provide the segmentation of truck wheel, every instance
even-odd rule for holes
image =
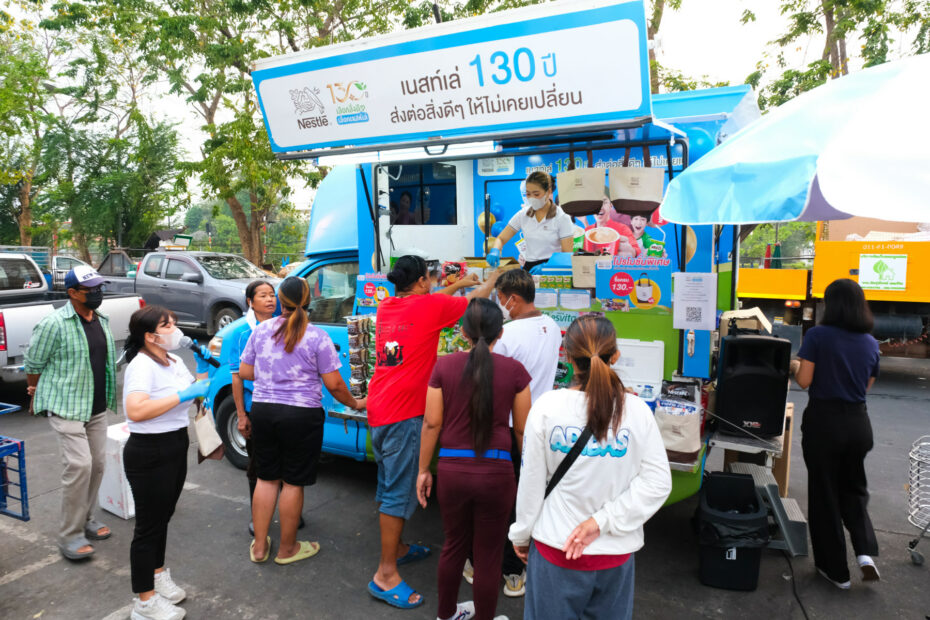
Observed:
[[[217,332],[242,316],[241,311],[237,308],[227,306],[218,310],[214,316],[212,321],[213,331],[211,335]]]
[[[237,426],[238,419],[234,399],[230,393],[220,404],[215,413],[215,417],[218,433],[223,441],[225,456],[233,465],[240,469],[246,469],[248,462],[248,457],[245,447],[245,440],[240,433]]]

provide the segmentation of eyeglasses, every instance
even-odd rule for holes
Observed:
[[[99,286],[89,288],[87,287],[79,286],[78,288],[79,292],[90,293],[102,292],[102,285],[97,285]]]

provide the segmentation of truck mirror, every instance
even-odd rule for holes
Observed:
[[[202,274],[196,273],[185,273],[181,275],[181,281],[188,282],[201,283],[203,282],[203,278]]]

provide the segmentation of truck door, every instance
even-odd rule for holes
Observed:
[[[348,386],[351,375],[348,353],[349,349],[348,334],[344,317],[352,313],[358,269],[357,259],[337,259],[320,265],[304,275],[310,287],[311,297],[309,309],[309,321],[325,331],[333,341],[342,364],[340,373]],[[365,458],[364,441],[360,452],[358,445],[359,436],[365,434],[365,422],[360,423],[357,416],[340,403],[324,388],[322,405],[325,413],[323,449],[328,453],[352,457],[360,460]]]
[[[418,164],[392,164],[381,167],[378,188],[381,206],[390,206],[390,215],[382,215],[379,224],[382,248],[397,255],[411,249],[418,249],[426,252],[431,259],[454,259],[473,255],[475,220],[473,190],[473,161],[458,162],[430,162]],[[386,198],[383,183],[386,178],[388,186]],[[390,205],[382,204],[385,198]]]
[[[183,257],[167,257],[167,264],[161,286],[163,293],[163,304],[177,314],[179,323],[199,325],[203,314],[203,304],[204,292],[203,275],[198,267]]]
[[[163,269],[166,263],[165,256],[160,254],[151,254],[145,257],[135,280],[135,293],[144,299],[147,304],[165,306],[166,302],[162,286],[165,282],[163,278]]]

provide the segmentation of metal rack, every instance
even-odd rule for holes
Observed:
[[[0,436],[0,514],[26,521],[30,519],[29,510],[25,458],[25,445],[23,440]],[[0,415],[19,411],[21,406],[0,403]],[[19,504],[19,511],[14,510],[10,505],[11,501]]]

